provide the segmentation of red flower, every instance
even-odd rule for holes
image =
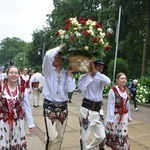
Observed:
[[[70,40],[73,41],[75,41],[75,37],[74,36],[70,36]]]
[[[55,34],[57,37],[59,34],[58,30]]]
[[[113,35],[111,32],[107,32],[107,36],[109,36],[109,37]]]
[[[95,37],[94,39],[93,37],[93,42],[98,43],[99,41],[97,37]]]
[[[70,21],[69,19],[64,22],[68,25],[72,24],[71,23],[71,19]]]
[[[78,19],[80,20],[80,24],[85,25],[86,23],[85,19],[83,18]]]
[[[79,18],[80,21],[84,21],[83,20],[85,21],[85,18],[81,18],[83,17]]]
[[[98,23],[97,22],[95,26],[98,28],[102,28],[102,25]]]
[[[84,35],[89,35],[88,31],[87,30],[83,30],[82,33]]]
[[[107,51],[111,48],[110,47],[108,44],[105,48],[106,52]]]
[[[69,25],[66,25],[65,28],[67,30],[69,30]]]

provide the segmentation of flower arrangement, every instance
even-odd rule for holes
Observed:
[[[66,43],[68,49],[65,51],[64,52],[65,54],[63,55],[71,56],[69,55],[74,55],[75,56],[80,54],[89,58],[99,58],[104,56],[106,51],[108,51],[110,47],[108,42],[106,40],[106,36],[100,23],[97,22],[90,19],[85,20],[84,18],[80,18],[79,21],[78,21],[76,17],[74,18],[69,18],[65,23],[65,28],[63,29],[58,30],[56,33],[56,35],[62,43]]]

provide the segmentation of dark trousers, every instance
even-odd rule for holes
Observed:
[[[72,98],[73,92],[68,92],[68,99],[71,100]]]
[[[136,95],[134,95],[131,97],[131,101],[132,99],[134,103],[134,108],[137,108],[136,99]]]

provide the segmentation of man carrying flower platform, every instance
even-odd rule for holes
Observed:
[[[110,80],[107,76],[102,73],[107,67],[101,60],[97,60],[95,61],[90,63],[89,66],[89,71],[85,74],[81,75],[78,82],[78,88],[82,91],[83,97],[82,104],[80,110],[80,117],[79,117],[81,129],[81,137],[80,142],[81,150],[93,150],[104,140],[105,136],[105,128],[103,120],[103,112],[102,108],[103,90],[104,85],[109,85],[111,81]],[[93,129],[94,133],[94,138],[90,144],[88,144],[89,137],[92,129]]]
[[[48,50],[45,55],[43,62],[42,70],[44,75],[45,79],[42,92],[44,97],[43,110],[45,123],[46,133],[46,150],[60,150],[62,143],[67,123],[68,115],[68,93],[66,92],[71,92],[75,89],[76,85],[73,81],[72,71],[68,69],[67,72],[62,66],[62,57],[61,52],[63,48],[66,45],[62,45],[55,48]]]

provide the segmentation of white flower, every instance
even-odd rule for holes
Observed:
[[[102,32],[102,28],[98,28],[96,29],[100,32]]]
[[[80,34],[77,30],[75,33],[77,37],[80,37],[81,36],[81,32]]]
[[[101,38],[104,38],[106,34],[102,32],[100,32]]]
[[[85,50],[89,50],[89,47],[87,46],[85,46]]]
[[[143,97],[142,102],[145,103],[145,98],[144,99]]]

